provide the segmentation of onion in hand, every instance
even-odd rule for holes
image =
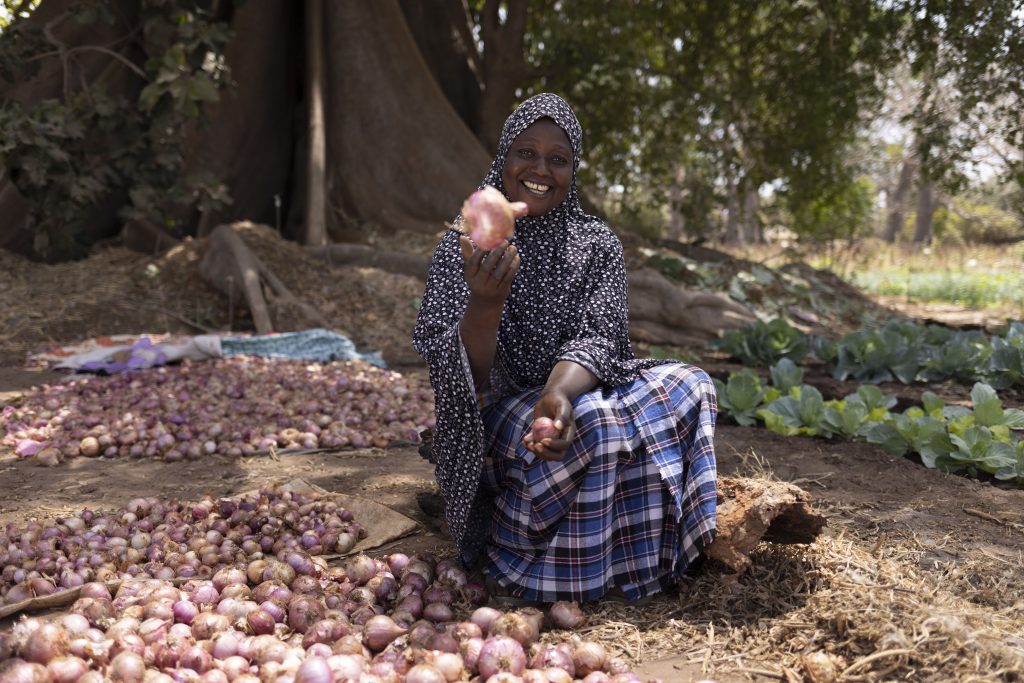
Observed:
[[[527,207],[523,202],[511,203],[494,187],[488,185],[473,193],[464,203],[461,210],[462,216],[469,228],[469,236],[477,246],[484,250],[491,250],[500,245],[502,241],[512,238],[515,218],[526,215]]]
[[[531,427],[531,437],[534,442],[541,442],[547,438],[556,439],[560,437],[561,431],[557,426],[556,422],[546,417],[537,417],[534,421]]]

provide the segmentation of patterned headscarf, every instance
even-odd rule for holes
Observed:
[[[512,243],[519,249],[521,265],[503,309],[489,389],[494,399],[544,385],[555,362],[571,359],[589,370],[610,387],[631,381],[640,369],[660,362],[635,360],[629,343],[626,309],[626,284],[621,243],[603,222],[582,212],[575,182],[582,151],[582,129],[570,106],[557,95],[546,93],[529,98],[512,113],[504,125],[497,153],[481,186],[490,184],[507,195],[501,179],[507,154],[516,138],[539,118],[551,118],[566,134],[573,148],[573,182],[564,202],[546,214],[517,219]],[[448,526],[467,563],[471,563],[481,548],[489,524],[490,504],[477,491],[488,436],[484,434],[470,365],[459,336],[459,324],[470,298],[459,243],[459,231],[452,229],[442,239],[434,255],[414,335],[414,345],[427,361],[435,393],[436,419],[433,447],[438,485],[445,497]]]

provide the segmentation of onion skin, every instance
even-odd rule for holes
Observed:
[[[526,215],[527,205],[522,202],[510,203],[501,192],[490,185],[486,185],[469,196],[462,205],[461,214],[467,224],[470,237],[482,250],[493,250],[503,241],[512,237],[516,218]]]
[[[512,638],[504,636],[495,636],[484,641],[476,663],[479,674],[484,680],[500,672],[507,672],[517,675],[521,674],[526,668],[526,656],[521,644]]]
[[[372,652],[379,652],[385,648],[398,637],[409,632],[397,624],[390,617],[383,615],[377,615],[369,619],[363,626],[363,641]]]
[[[51,683],[51,678],[47,668],[40,664],[31,662],[27,662],[21,659],[16,658],[0,662],[0,681],[14,683]]]
[[[537,417],[531,425],[530,436],[531,440],[535,442],[541,442],[545,439],[556,439],[560,437],[561,431],[557,426],[554,420],[546,417]]]
[[[330,667],[326,659],[322,657],[311,657],[304,661],[295,673],[294,683],[332,683],[333,675]]]
[[[548,614],[550,622],[554,628],[570,630],[574,630],[583,626],[586,622],[586,617],[576,602],[557,601],[551,605]]]

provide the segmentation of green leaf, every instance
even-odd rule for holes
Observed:
[[[802,384],[804,375],[803,369],[798,366],[789,358],[783,358],[770,368],[770,374],[773,387],[774,387],[784,394],[788,392],[791,388]]]
[[[911,450],[911,444],[891,423],[875,423],[866,428],[863,433],[865,440],[869,443],[878,445],[889,454],[902,456]]]
[[[728,382],[724,384],[718,380],[714,380],[718,396],[719,406],[739,424],[745,426],[751,426],[755,424],[756,409],[761,405],[765,392],[760,379],[754,372],[748,369],[729,374]]]

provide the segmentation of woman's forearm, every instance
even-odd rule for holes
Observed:
[[[563,394],[571,403],[580,395],[598,386],[599,378],[583,366],[573,361],[564,360],[557,362],[549,375],[548,380],[541,394],[556,392]]]
[[[485,388],[487,383],[495,354],[497,336],[503,308],[503,302],[484,301],[471,295],[464,315],[459,326],[460,336],[470,362],[474,382],[477,389]]]

